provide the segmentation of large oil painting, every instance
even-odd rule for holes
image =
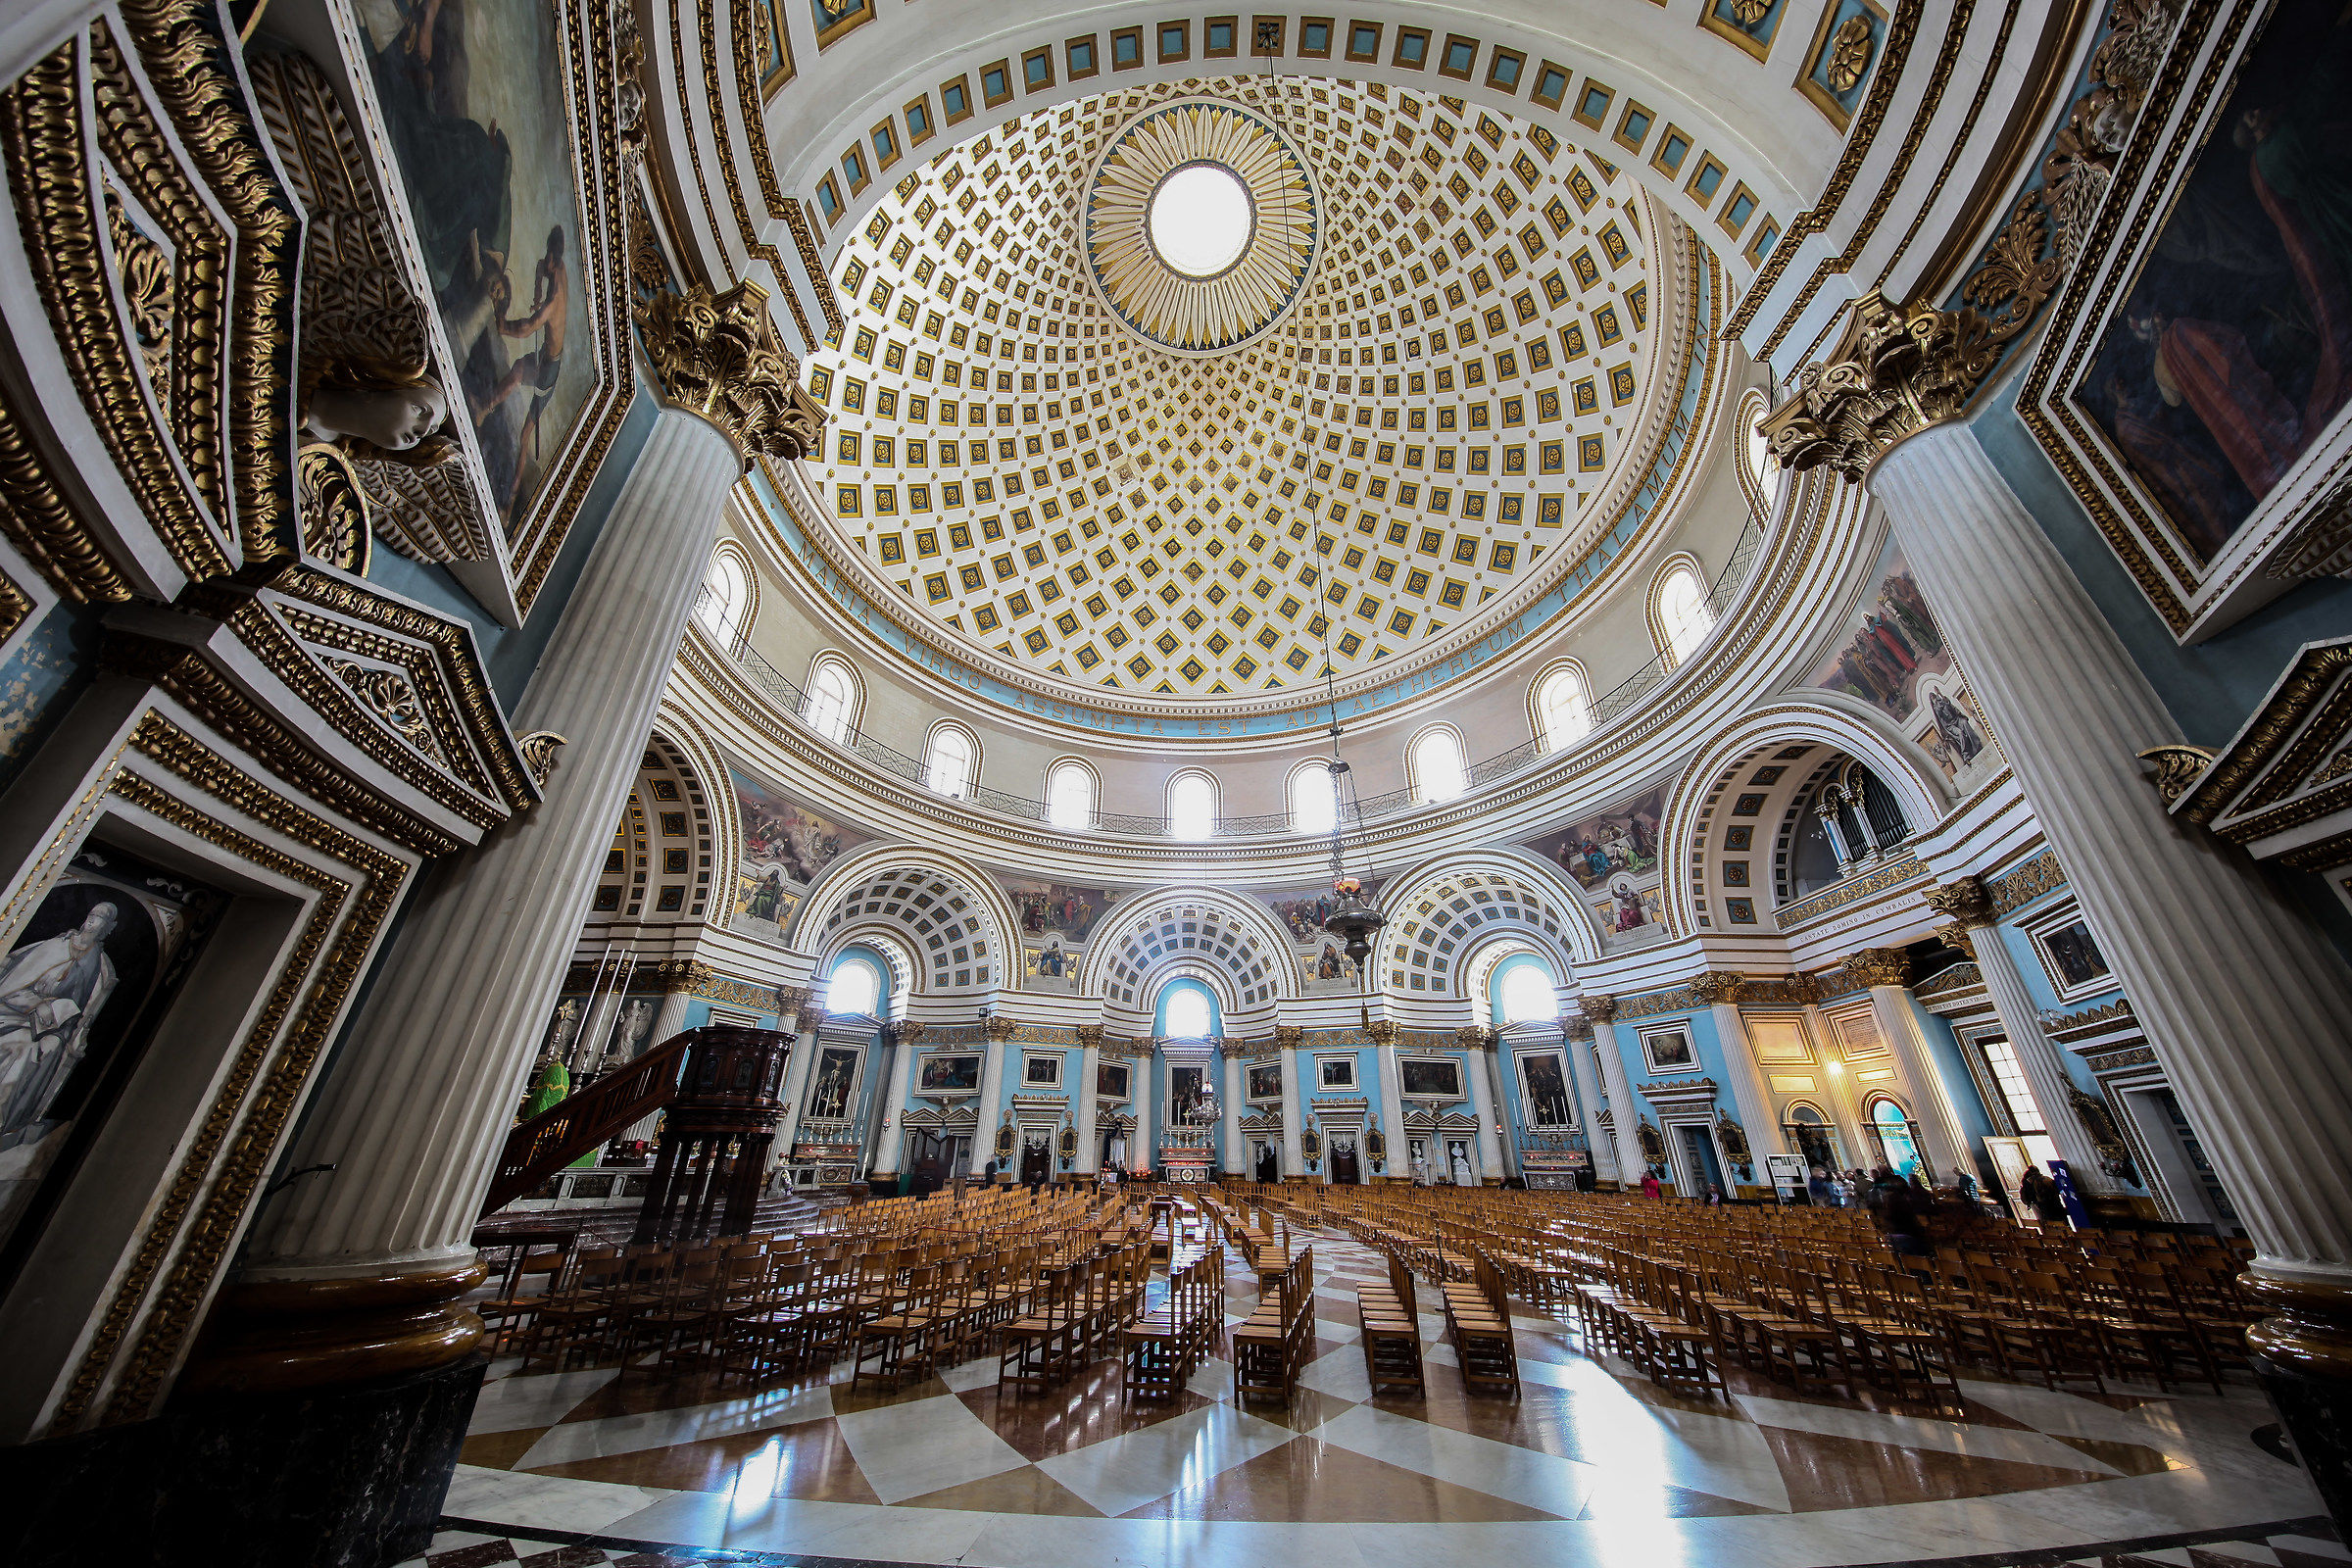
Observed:
[[[158,1016],[227,902],[219,892],[107,847],[91,846],[78,855],[23,926],[0,965],[0,1244],[52,1200],[42,1195],[51,1177],[62,1183],[109,1109]]]
[[[2123,301],[2105,326],[2090,367],[2075,395],[2199,562],[2217,557],[2352,395],[2352,14],[2335,0],[2282,0],[2270,17]]]
[[[1899,547],[1889,538],[1872,573],[1871,586],[1811,684],[1817,688],[1843,692],[1871,703],[1898,722],[1906,722],[1921,703],[1922,684],[1951,669],[1951,655]]]
[[[356,13],[367,34],[374,85],[491,487],[510,529],[528,511],[543,474],[564,447],[599,380],[583,270],[574,137],[567,110],[560,21],[568,8],[543,0],[357,0]]]
[[[1056,933],[1072,945],[1084,943],[1096,923],[1120,895],[1100,887],[1080,887],[1054,883],[1014,880],[1004,883],[1005,890],[1019,913],[1023,934],[1033,940]]]
[[[1657,838],[1666,793],[1662,785],[1606,811],[1600,812],[1528,844],[1527,848],[1563,868],[1583,888],[1591,892],[1622,882],[1631,885],[1653,882],[1658,872]]]
[[[732,927],[776,942],[808,890],[841,854],[870,841],[866,836],[789,798],[740,768],[729,769],[743,824],[743,858],[739,867]]]

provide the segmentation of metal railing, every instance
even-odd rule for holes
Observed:
[[[918,789],[929,790],[929,765],[852,725],[834,736],[809,721],[807,692],[737,635],[724,639],[727,656],[777,707],[813,734]],[[1663,685],[1673,666],[1662,653],[1613,686],[1591,706],[1594,731]],[[1705,601],[1716,626],[1739,597],[1763,538],[1763,528],[1752,516]],[[1051,820],[1046,802],[998,790],[967,779],[959,793],[947,797],[1002,816],[1042,824]],[[1465,767],[1466,794],[1525,770],[1549,754],[1540,740],[1532,739]],[[1215,817],[1209,839],[1295,833],[1301,838],[1319,836],[1295,827],[1289,812]],[[1399,789],[1341,807],[1361,826],[1364,822],[1412,810],[1429,804],[1411,789]],[[1096,830],[1147,837],[1173,837],[1168,817],[1096,810],[1091,821]],[[721,640],[713,617],[704,613],[715,598],[707,585],[699,594],[692,613],[707,632]]]

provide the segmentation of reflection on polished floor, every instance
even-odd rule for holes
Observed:
[[[1519,1317],[1522,1395],[1516,1401],[1464,1392],[1437,1316],[1424,1315],[1427,1398],[1371,1396],[1354,1327],[1354,1284],[1386,1274],[1380,1255],[1332,1231],[1316,1236],[1317,1342],[1295,1400],[1237,1408],[1228,1361],[1205,1361],[1174,1402],[1124,1405],[1114,1359],[1048,1396],[999,1396],[993,1356],[891,1392],[815,1376],[765,1391],[604,1367],[523,1377],[503,1360],[480,1397],[431,1568],[514,1560],[662,1562],[662,1544],[697,1555],[772,1552],[833,1560],[998,1565],[1306,1563],[1325,1568],[1378,1568],[1446,1559],[1798,1568],[1972,1557],[2036,1563],[2116,1558],[2119,1542],[2142,1547],[2130,1560],[2200,1568],[2350,1564],[2300,1472],[2251,1441],[2273,1415],[2241,1372],[2227,1392],[2077,1394],[1964,1377],[1960,1417],[1889,1402],[1799,1397],[1733,1369],[1729,1401],[1667,1393],[1620,1362],[1587,1358],[1573,1324]],[[1228,1290],[1234,1322],[1255,1301],[1254,1283],[1237,1272]]]

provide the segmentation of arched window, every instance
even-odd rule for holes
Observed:
[[[931,735],[925,768],[925,785],[935,794],[954,799],[968,797],[975,780],[976,744],[970,732],[956,724],[943,723],[935,727]]]
[[[751,583],[743,559],[734,550],[722,550],[714,554],[708,571],[703,593],[697,601],[696,615],[711,638],[730,646],[743,631],[751,604]]]
[[[1468,785],[1459,739],[1450,728],[1437,727],[1425,731],[1413,740],[1407,754],[1408,768],[1416,798],[1423,805],[1452,800],[1467,792]]]
[[[1302,763],[1292,772],[1289,783],[1289,806],[1292,831],[1303,834],[1327,834],[1336,826],[1338,808],[1336,781],[1328,766],[1319,760]]]
[[[1913,1125],[1904,1107],[1889,1098],[1880,1098],[1870,1107],[1871,1131],[1876,1135],[1887,1166],[1898,1176],[1907,1178],[1916,1170],[1924,1176],[1931,1174],[1923,1164]]]
[[[811,729],[837,744],[845,743],[856,723],[858,700],[857,678],[850,666],[837,656],[820,655],[812,665],[801,714]]]
[[[1677,666],[1696,651],[1713,626],[1713,615],[1707,605],[1705,591],[1696,571],[1689,564],[1677,563],[1660,580],[1656,602],[1660,633],[1668,667]]]
[[[1589,690],[1581,669],[1573,664],[1563,664],[1547,672],[1538,684],[1535,704],[1541,740],[1546,750],[1560,750],[1589,734],[1593,726]]]
[[[1207,988],[1197,980],[1176,980],[1169,983],[1161,992],[1159,1027],[1162,1035],[1169,1039],[1194,1040],[1215,1038],[1217,1031],[1214,998]]]
[[[1166,799],[1169,836],[1181,841],[1202,841],[1214,836],[1217,795],[1214,779],[1202,772],[1189,771],[1174,776],[1169,785]]]
[[[1500,1022],[1504,1024],[1553,1021],[1558,1015],[1557,998],[1551,975],[1539,959],[1528,955],[1505,965],[1502,969],[1496,994]]]
[[[838,958],[830,970],[826,989],[825,1009],[831,1016],[858,1015],[880,1016],[883,993],[881,972],[871,958],[858,954],[849,954]]]
[[[1066,760],[1054,765],[1048,776],[1046,808],[1049,825],[1068,831],[1083,831],[1093,827],[1096,808],[1096,787],[1093,773],[1083,763]]]

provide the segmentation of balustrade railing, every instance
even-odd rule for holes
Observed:
[[[707,586],[698,598],[694,616],[749,680],[805,728],[881,771],[923,790],[933,788],[930,765],[849,724],[833,734],[811,720],[806,689],[787,677],[737,633],[728,633],[721,604]],[[1001,817],[1043,823],[1051,820],[1046,803],[963,779],[936,792]],[[1763,528],[1751,517],[1707,597],[1708,612],[1718,625],[1739,597],[1763,538]],[[1662,653],[1610,688],[1591,705],[1595,730],[1664,684],[1673,666]],[[1529,768],[1551,753],[1539,739],[1530,739],[1465,768],[1466,789],[1476,791]],[[1317,835],[1296,828],[1288,812],[1216,817],[1209,839],[1279,834]],[[1168,817],[1097,810],[1091,820],[1092,829],[1143,837],[1176,837]],[[1350,810],[1355,826],[1433,804],[1412,791],[1402,789],[1359,800]]]

